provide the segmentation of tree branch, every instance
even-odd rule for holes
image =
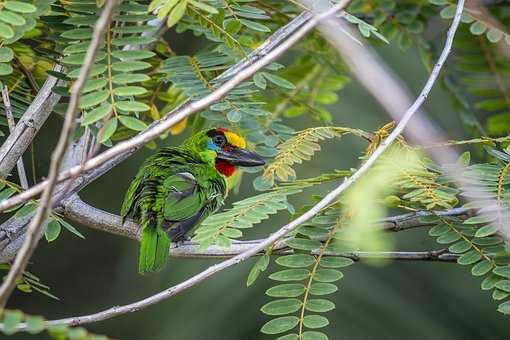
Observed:
[[[127,305],[111,308],[102,312],[86,316],[54,321],[58,324],[75,325],[103,320],[142,309],[169,298],[201,282],[207,278],[220,271],[243,261],[255,255],[284,237],[300,225],[313,217],[335,199],[365,173],[378,158],[402,132],[411,118],[418,110],[421,104],[428,94],[445,60],[441,57],[436,65],[433,73],[429,76],[429,80],[417,99],[405,113],[396,127],[359,169],[339,186],[328,194],[309,210],[277,231],[267,238],[237,255],[227,260],[213,266],[176,285],[147,298]],[[454,35],[460,20],[461,9],[457,13],[449,30],[447,42],[442,53],[448,55],[450,37]],[[295,34],[300,32],[310,24],[314,25],[318,23],[320,19],[325,18],[332,13],[331,9],[318,16],[314,17]],[[338,10],[347,5],[349,1],[343,1],[332,8]],[[464,1],[460,0],[459,5],[461,8]]]
[[[57,146],[52,154],[47,183],[38,206],[35,217],[31,221],[26,233],[25,240],[8,274],[0,288],[0,307],[3,308],[16,284],[17,279],[21,276],[32,254],[36,247],[42,231],[43,231],[44,223],[51,209],[51,202],[54,190],[57,183],[57,177],[67,149],[71,142],[76,123],[76,115],[78,110],[81,92],[87,80],[93,64],[95,56],[103,34],[107,28],[111,20],[114,8],[119,4],[119,0],[110,0],[106,4],[94,28],[91,41],[86,53],[78,78],[70,89],[70,98],[65,116],[65,120]]]
[[[5,113],[7,120],[10,133],[14,131],[16,125],[12,111],[9,95],[9,91],[7,87],[0,85],[2,88],[2,96],[5,109]],[[26,172],[24,166],[22,157],[20,157],[17,162],[17,167],[18,175],[21,187],[25,190],[28,189],[28,182]]]
[[[75,222],[87,227],[112,234],[130,238],[139,241],[141,236],[139,227],[137,223],[129,219],[122,224],[120,216],[105,211],[94,207],[81,200],[77,194],[63,200],[62,205],[58,212]],[[422,222],[421,218],[434,215],[445,216],[455,216],[461,218],[467,218],[473,214],[465,208],[456,208],[447,210],[434,212],[422,211],[406,214],[388,217],[380,221],[375,226],[386,231],[398,232],[414,228],[430,226],[434,224]],[[177,248],[172,251],[171,255],[179,254],[188,256],[201,255],[196,253],[195,243],[191,242],[184,242]],[[243,244],[248,244],[244,240]],[[188,246],[193,246],[190,248],[185,248]]]
[[[42,87],[19,121],[15,128],[8,137],[0,148],[0,175],[5,178],[12,170],[20,158],[31,143],[33,139],[48,117],[59,100],[61,96],[52,92],[53,88],[58,84],[63,83],[52,76],[49,75]],[[63,68],[59,65],[55,65],[52,70],[59,73]]]

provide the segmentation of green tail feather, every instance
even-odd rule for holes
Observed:
[[[143,230],[139,258],[139,272],[142,273],[156,272],[161,270],[165,265],[169,256],[170,240],[166,232],[160,228],[158,228],[149,221],[148,221],[142,226]]]

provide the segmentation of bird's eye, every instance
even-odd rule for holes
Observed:
[[[227,141],[224,135],[217,135],[213,137],[213,142],[218,146],[223,147],[227,142]]]

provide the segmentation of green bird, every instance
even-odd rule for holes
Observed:
[[[126,193],[121,210],[122,223],[128,217],[138,221],[142,230],[142,235],[139,259],[139,272],[143,273],[159,271],[166,264],[169,255],[170,241],[177,242],[184,240],[188,232],[221,207],[228,191],[226,178],[233,175],[238,165],[247,167],[265,165],[263,159],[255,153],[247,150],[245,139],[226,128],[216,128],[202,131],[190,137],[179,147],[164,147],[144,162]]]

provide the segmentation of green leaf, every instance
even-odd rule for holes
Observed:
[[[487,225],[478,229],[475,234],[475,237],[484,237],[495,234],[498,230],[498,227],[495,225]]]
[[[286,244],[290,247],[296,249],[309,251],[319,249],[321,245],[322,244],[318,241],[308,239],[300,238],[293,238],[285,241]]]
[[[119,59],[124,60],[136,60],[145,59],[153,57],[155,53],[151,51],[139,50],[120,50],[112,52],[112,56]]]
[[[111,104],[107,103],[106,105],[102,106],[100,106],[92,110],[85,113],[83,118],[82,119],[81,124],[82,126],[86,126],[96,122],[102,119],[108,115],[112,110],[112,108]]]
[[[11,65],[10,64],[0,63],[0,76],[5,76],[11,74],[13,71],[13,69]]]
[[[309,270],[305,269],[287,269],[289,270],[284,270],[277,272],[274,273],[269,276],[270,279],[277,281],[298,281],[306,279],[310,274]]]
[[[262,72],[262,75],[268,80],[274,84],[282,88],[293,90],[291,89],[295,89],[295,85],[290,82],[287,80],[279,76],[270,73],[264,72]]]
[[[442,235],[450,231],[450,227],[448,225],[444,224],[440,224],[431,228],[428,233],[429,233],[429,235],[433,237],[437,237]],[[422,222],[425,223],[427,222]]]
[[[289,314],[295,312],[301,308],[302,304],[300,300],[293,298],[289,298],[287,299],[282,299],[270,302],[261,307],[262,312],[267,315],[284,315]]]
[[[320,265],[321,267],[334,268],[340,268],[349,266],[353,264],[354,262],[352,259],[343,257],[322,257],[320,261]]]
[[[215,8],[200,1],[188,0],[188,2],[194,6],[211,14],[218,14],[218,10]]]
[[[239,19],[240,22],[245,26],[250,29],[261,32],[271,32],[271,30],[266,26],[257,22],[245,19]]]
[[[339,280],[343,277],[343,273],[337,270],[333,269],[317,269],[315,275],[313,278],[314,281],[321,282],[326,282],[326,283],[330,282],[334,282]]]
[[[486,215],[476,215],[478,216],[474,216],[467,219],[462,223],[467,224],[482,224],[490,222],[494,220],[494,217],[493,217]]]
[[[188,4],[188,0],[184,0],[177,4],[172,10],[167,20],[167,25],[169,28],[175,25],[184,15]]]
[[[335,285],[330,283],[313,283],[310,287],[309,292],[310,294],[319,296],[324,295],[328,295],[333,293],[337,291],[338,289],[339,288]]]
[[[284,316],[271,320],[262,326],[261,332],[265,334],[277,334],[282,333],[288,331],[292,329],[299,323],[299,319],[295,316]]]
[[[14,26],[22,26],[26,24],[26,22],[24,18],[18,14],[9,11],[3,10],[4,11],[0,11],[0,20],[5,22]]]
[[[118,96],[131,96],[144,94],[148,91],[143,87],[135,86],[125,86],[121,87],[118,87],[113,90],[114,94]]]
[[[510,279],[510,266],[498,266],[500,267],[496,267],[493,271],[493,273],[506,278]]]
[[[440,236],[436,239],[437,242],[441,244],[448,244],[459,240],[461,237],[460,233],[452,230]]]
[[[502,290],[496,289],[493,291],[492,298],[497,301],[502,300],[506,298],[510,295],[510,293],[504,291]]]
[[[227,237],[232,238],[237,238],[242,237],[243,233],[240,230],[232,228],[226,228],[221,231],[221,234]]]
[[[318,315],[308,315],[304,317],[303,324],[308,328],[310,328],[315,329],[324,327],[328,325],[329,325],[329,320],[326,318],[322,316]]]
[[[22,218],[29,215],[37,209],[38,205],[35,203],[30,202],[30,203],[25,204],[23,207],[16,211],[15,216],[18,218]]]
[[[498,276],[493,274],[491,274],[482,281],[481,285],[481,289],[484,290],[490,290],[494,288],[496,283],[502,279]]]
[[[498,311],[504,314],[510,314],[510,301],[506,301],[498,306]]]
[[[22,312],[18,310],[7,310],[4,312],[3,323],[3,332],[8,335],[14,334],[16,331],[17,327],[22,320],[23,316]]]
[[[151,79],[150,78],[149,76],[145,74],[117,74],[112,77],[112,82],[116,84],[125,84],[139,82],[143,82]]]
[[[146,129],[147,125],[143,122],[133,117],[125,116],[123,115],[119,115],[118,118],[123,125],[128,128],[132,130],[138,131],[142,131]]]
[[[91,93],[85,95],[80,98],[80,109],[84,109],[98,105],[106,101],[109,96],[109,91],[105,90],[101,90],[103,91],[99,91]]]
[[[328,338],[324,333],[315,331],[307,331],[303,333],[303,335],[302,340],[328,340]]]
[[[85,239],[85,236],[79,232],[76,228],[63,219],[59,219],[60,224],[67,230],[73,234],[83,239]]]
[[[146,69],[151,67],[151,64],[143,61],[120,61],[122,62],[117,62],[113,63],[112,68],[114,70],[120,72],[132,72]]]
[[[482,261],[473,266],[471,271],[473,276],[481,276],[487,274],[492,268],[492,262],[487,260],[483,260],[485,261]]]
[[[461,240],[453,244],[448,248],[450,252],[455,253],[463,253],[471,249],[472,245],[471,243],[466,241],[467,240]]]
[[[510,292],[510,280],[500,280],[502,281],[498,281],[495,285],[496,288],[506,292]]]
[[[57,239],[61,231],[61,227],[60,223],[57,220],[53,219],[47,224],[45,231],[45,236],[48,242],[51,242]]]
[[[462,265],[469,265],[478,262],[481,258],[481,254],[479,253],[475,250],[472,250],[464,254],[460,257],[458,258],[457,262]]]
[[[144,103],[139,102],[135,101],[119,101],[121,102],[116,102],[115,104],[117,108],[123,111],[136,112],[142,112],[150,110],[150,107]],[[121,121],[122,123],[122,118]]]
[[[17,1],[8,1],[4,3],[4,8],[8,9],[15,12],[22,13],[33,13],[37,11],[37,8],[33,5],[28,3]]]
[[[6,62],[10,62],[14,57],[14,55],[13,50],[7,47],[1,47],[0,50],[0,62],[4,63]]]
[[[288,334],[277,338],[276,340],[299,340],[297,334],[291,333],[293,334]]]
[[[280,265],[283,266],[293,268],[298,268],[307,267],[315,263],[315,259],[313,256],[304,254],[293,254],[295,255],[290,255],[278,257],[275,262]]]
[[[40,316],[27,316],[26,321],[27,332],[31,334],[36,334],[42,331],[45,327],[45,323],[44,319]]]
[[[261,89],[264,90],[266,89],[267,85],[266,79],[264,77],[261,73],[256,73],[253,77],[254,84]]]
[[[273,297],[296,297],[300,296],[304,293],[305,289],[304,284],[292,283],[290,284],[283,284],[279,285],[269,288],[266,292],[267,295]]]
[[[305,307],[307,311],[308,310],[312,312],[327,312],[334,309],[336,305],[332,302],[328,300],[324,299],[309,299]]]
[[[10,26],[0,22],[0,37],[7,39],[14,37],[14,32],[12,28]]]
[[[116,130],[118,125],[118,121],[117,118],[113,118],[107,122],[102,130],[102,134],[99,141],[100,143],[104,143],[109,140]]]

